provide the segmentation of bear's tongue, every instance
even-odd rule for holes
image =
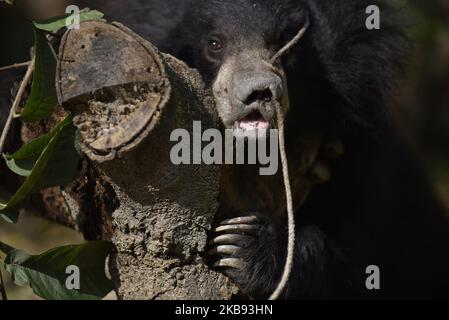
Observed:
[[[261,113],[257,111],[253,111],[253,112],[249,114],[243,118],[237,121],[237,129],[248,130],[264,129],[268,129],[269,128],[269,124],[261,114]]]

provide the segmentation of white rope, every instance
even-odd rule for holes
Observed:
[[[276,288],[269,298],[269,300],[278,300],[283,293],[288,282],[293,268],[295,241],[295,225],[293,204],[293,200],[290,181],[289,177],[288,162],[285,145],[285,129],[284,131],[285,116],[282,110],[281,104],[277,102],[276,106],[279,137],[278,135],[279,143],[279,148],[281,156],[283,175],[285,190],[288,219],[288,232],[287,255],[282,276]],[[269,63],[273,64],[283,55],[294,46],[298,43],[305,33],[309,25],[309,21],[307,17],[306,22],[295,37],[275,54]]]
[[[295,237],[295,226],[293,204],[293,200],[289,176],[288,166],[288,162],[286,154],[285,145],[284,116],[280,104],[277,104],[277,112],[279,136],[279,146],[281,157],[283,174],[286,198],[288,218],[288,233],[287,256],[282,277],[275,290],[268,299],[271,300],[277,300],[283,292],[286,286],[290,276],[293,264]]]
[[[307,30],[309,26],[309,20],[307,16],[303,27],[300,29],[296,36],[283,47],[276,53],[270,61],[271,64],[273,64],[282,56],[286,53],[299,42],[304,35]]]

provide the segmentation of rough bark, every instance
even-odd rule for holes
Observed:
[[[63,191],[67,217],[59,219],[75,225],[90,239],[109,239],[115,244],[116,251],[110,258],[110,270],[119,297],[123,299],[229,299],[238,291],[226,277],[208,269],[202,258],[207,238],[206,231],[210,226],[218,207],[220,171],[216,166],[174,166],[170,159],[170,134],[174,129],[182,128],[192,132],[193,120],[200,120],[205,128],[217,127],[211,95],[206,89],[198,73],[173,57],[159,53],[152,45],[120,24],[110,24],[100,21],[89,21],[82,24],[81,30],[71,30],[66,33],[61,44],[57,74],[57,90],[60,103],[75,114],[74,123],[80,130],[80,146],[85,157],[78,178]],[[47,190],[47,196],[52,196],[51,190]]]

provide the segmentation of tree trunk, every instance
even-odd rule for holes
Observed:
[[[206,90],[199,74],[180,61],[168,55],[161,54],[151,44],[120,24],[97,21],[87,21],[77,30],[69,30],[62,39],[57,72],[57,91],[61,105],[75,114],[74,123],[80,130],[80,147],[85,156],[78,178],[63,191],[64,201],[44,201],[56,219],[80,229],[88,239],[107,239],[115,243],[116,251],[110,258],[110,270],[119,298],[124,299],[229,299],[238,289],[225,277],[208,269],[202,258],[207,239],[206,231],[210,226],[218,207],[220,171],[216,166],[175,166],[170,159],[170,151],[175,142],[169,142],[172,130],[183,128],[192,134],[194,121],[201,121],[203,128],[217,128],[211,93]],[[57,189],[43,191],[44,197],[59,198]]]

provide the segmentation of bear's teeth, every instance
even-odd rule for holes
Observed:
[[[253,111],[253,112],[249,114],[243,118],[237,121],[237,128],[246,131],[246,130],[267,129],[269,128],[269,124],[264,118],[261,113],[257,111]]]
[[[268,122],[264,121],[239,121],[238,124],[238,129],[247,130],[266,129],[269,127]]]

